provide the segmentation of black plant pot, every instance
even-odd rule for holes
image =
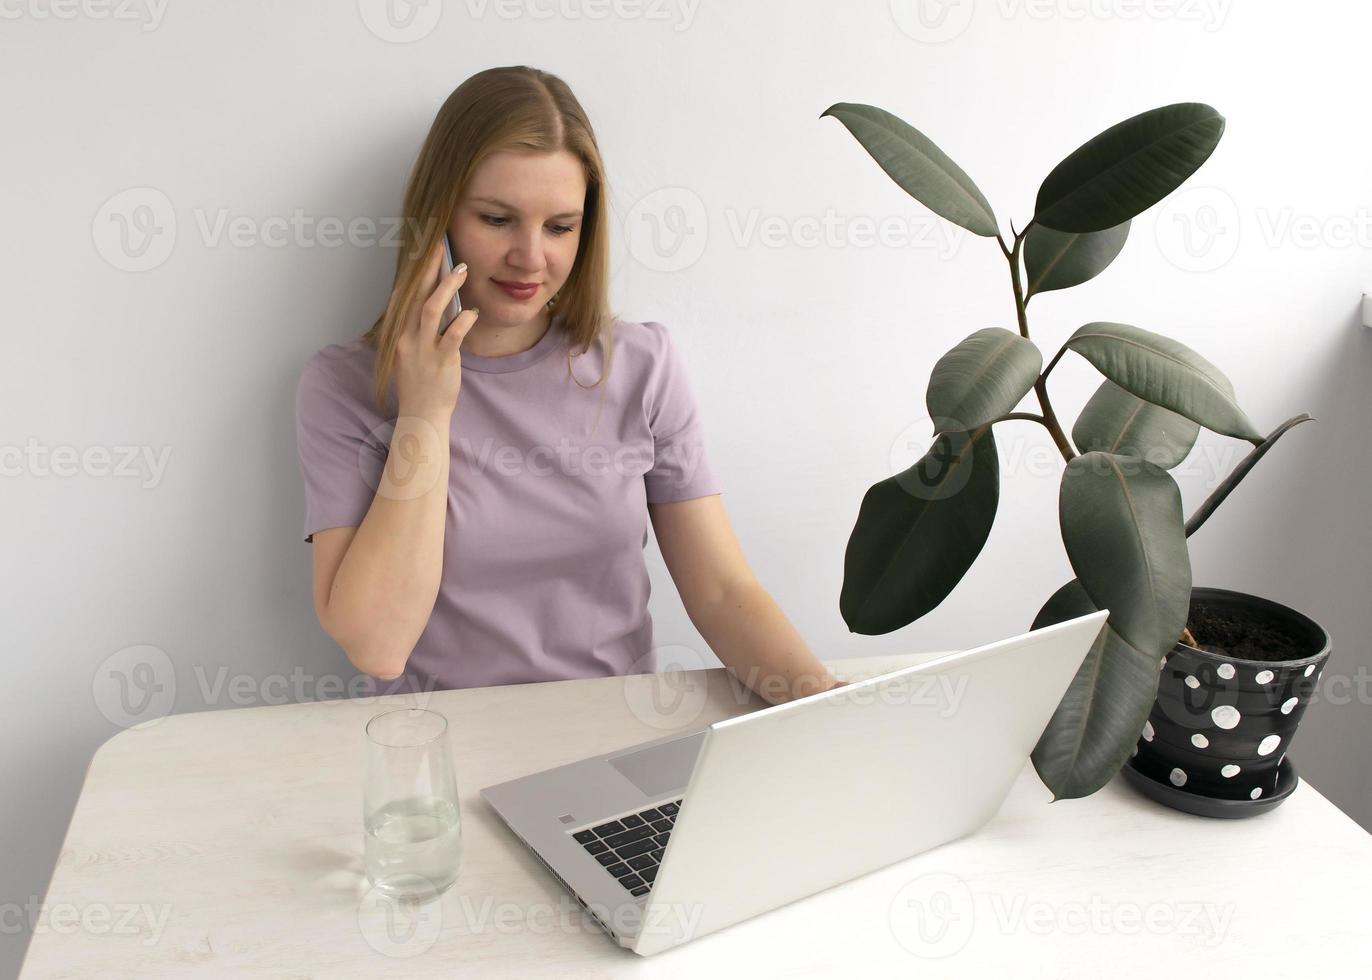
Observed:
[[[1187,812],[1214,817],[1242,817],[1272,809],[1288,797],[1299,781],[1286,752],[1331,651],[1327,632],[1307,616],[1267,599],[1223,589],[1193,588],[1188,622],[1203,651],[1178,643],[1163,661],[1157,697],[1134,753],[1122,771],[1128,782],[1151,799]]]

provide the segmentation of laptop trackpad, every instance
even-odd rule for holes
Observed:
[[[706,732],[702,731],[645,749],[637,750],[609,758],[608,762],[647,796],[658,796],[673,790],[683,789],[687,784]]]

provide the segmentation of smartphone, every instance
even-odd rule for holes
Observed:
[[[441,337],[453,320],[461,313],[462,309],[459,292],[455,291],[438,329],[438,333]],[[455,263],[448,233],[445,231],[443,237],[444,254],[443,267],[440,280],[454,270]]]

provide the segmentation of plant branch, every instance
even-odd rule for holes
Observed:
[[[1046,382],[1048,375],[1065,353],[1067,349],[1064,345],[1054,356],[1047,367],[1042,373],[1041,378]]]
[[[1021,420],[1034,421],[1043,425],[1046,421],[1043,416],[1033,413],[1014,412],[1006,414],[995,421]]]
[[[1043,414],[1043,422],[1066,461],[1070,461],[1076,455],[1055,414],[1048,397],[1045,371],[1035,382],[1034,386]],[[1007,253],[1011,271],[1011,278],[1018,323],[1021,336],[1030,340],[1020,270],[1020,257],[1025,236],[1032,222],[1015,237],[1013,250]],[[1003,252],[1006,245],[1001,241]]]
[[[1315,420],[1309,415],[1303,413],[1284,422],[1244,458],[1186,522],[1185,533],[1188,537],[1201,527],[1223,500],[1229,495],[1252,468],[1268,451],[1285,432],[1302,422]]]

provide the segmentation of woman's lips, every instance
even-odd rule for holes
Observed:
[[[527,300],[533,297],[540,287],[538,283],[522,286],[504,282],[497,280],[493,280],[498,286],[510,296],[517,300]]]

